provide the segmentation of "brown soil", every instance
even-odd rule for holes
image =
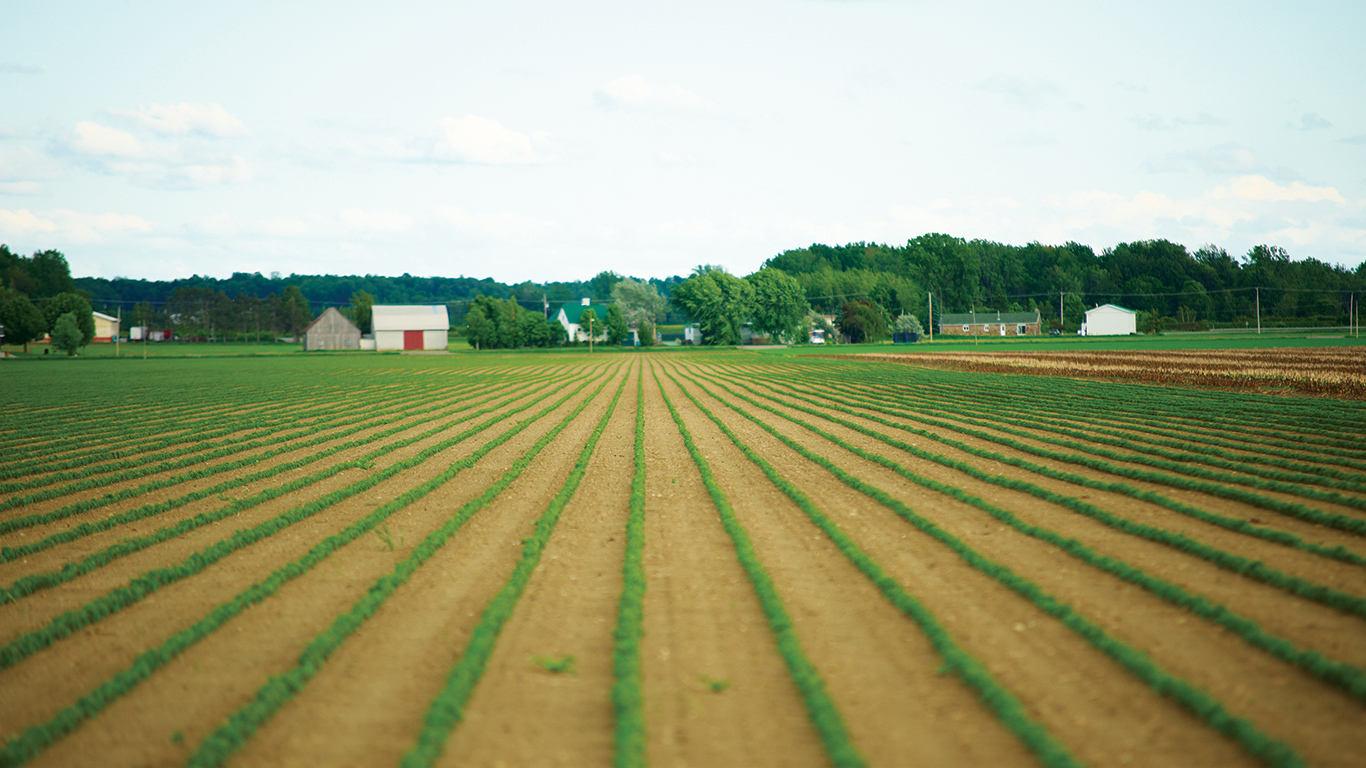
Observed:
[[[1318,766],[1351,766],[1366,752],[1366,709],[1361,700],[1253,647],[1231,632],[1002,523],[976,507],[924,487],[782,417],[731,397],[713,383],[745,384],[790,405],[804,368],[830,363],[692,354],[584,354],[554,356],[489,354],[393,359],[394,368],[308,380],[309,391],[382,393],[442,398],[449,414],[408,418],[407,436],[444,423],[443,433],[375,460],[382,469],[478,422],[455,423],[484,389],[445,393],[440,387],[541,378],[492,427],[367,491],[341,502],[0,671],[0,740],[44,722],[176,632],[383,503],[420,484],[553,400],[513,415],[511,409],[541,392],[558,398],[569,380],[592,367],[608,385],[511,486],[480,511],[341,645],[317,673],[230,761],[235,765],[394,764],[412,747],[426,712],[488,603],[511,574],[525,538],[563,483],[620,381],[627,381],[621,401],[446,746],[442,765],[603,765],[613,760],[612,654],[631,481],[637,377],[643,379],[647,462],[643,679],[650,764],[665,766],[815,766],[829,763],[736,551],[665,406],[656,373],[731,503],[859,751],[874,765],[1031,766],[1037,761],[966,684],[937,672],[942,661],[919,626],[899,611],[684,393],[685,388],[833,520],[1080,760],[1095,766],[1253,765],[1253,757],[1039,608],[739,414],[734,406],[904,503],[991,560],[1005,566]],[[270,678],[294,667],[301,651],[434,529],[487,488],[587,394],[587,390],[386,522],[395,549],[368,533],[230,621],[38,755],[32,765],[177,765]],[[1058,504],[972,478],[825,419],[776,405],[848,444],[891,458],[906,469],[960,489],[1247,616],[1275,635],[1339,661],[1366,669],[1366,622],[1095,522]],[[1201,523],[1152,503],[1052,479],[849,414],[817,409],[992,473],[1023,480],[1354,595],[1366,595],[1366,570]],[[71,582],[0,607],[0,644],[127,582],[364,476],[369,470],[347,469],[336,476],[118,561]],[[911,412],[891,419],[980,448],[1090,478],[1122,482],[1198,507],[1366,554],[1363,538],[1198,492],[1147,483],[1036,456],[957,431],[964,424],[925,425]],[[0,566],[0,584],[79,560],[128,536],[143,535],[226,503],[212,498]],[[55,524],[0,536],[7,546],[271,466],[266,463],[202,481],[182,483]],[[357,457],[374,444],[230,492],[238,498]],[[1026,408],[1040,422],[1022,442],[1072,452],[1040,442],[1051,422],[1082,426],[1085,418]],[[551,674],[530,660],[570,655],[577,661],[574,674]],[[104,487],[5,514],[26,515],[106,492]],[[1362,511],[1258,490],[1317,509],[1361,516]],[[849,383],[848,393],[898,394],[897,387]],[[1229,434],[1239,453],[1259,454],[1256,439]],[[1199,436],[1197,412],[1172,432]],[[41,442],[12,435],[7,444],[26,451]],[[1269,421],[1249,425],[1293,436],[1293,430]],[[28,410],[30,422],[62,417]]]

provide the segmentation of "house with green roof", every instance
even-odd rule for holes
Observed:
[[[588,341],[587,331],[580,328],[579,322],[584,310],[591,307],[597,316],[597,321],[595,328],[594,341],[599,342],[604,341],[606,336],[605,325],[607,305],[591,305],[591,299],[585,298],[578,303],[564,303],[553,318],[558,320],[565,329],[569,340]]]

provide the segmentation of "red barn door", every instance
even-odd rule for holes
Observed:
[[[404,330],[404,350],[423,350],[423,331],[419,330]]]

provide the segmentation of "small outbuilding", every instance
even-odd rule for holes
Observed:
[[[372,310],[375,350],[446,350],[448,346],[449,319],[446,305],[373,305]]]
[[[1081,335],[1090,336],[1113,335],[1127,335],[1136,333],[1136,311],[1111,304],[1103,304],[1085,312],[1085,319],[1081,327]]]
[[[335,308],[329,307],[304,329],[303,334],[304,351],[323,350],[358,350],[360,346],[360,329]]]
[[[120,320],[116,317],[111,316],[98,312],[93,312],[95,331],[92,341],[101,342],[111,342],[119,336],[120,328]]]

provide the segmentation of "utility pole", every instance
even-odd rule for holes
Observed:
[[[928,306],[927,329],[928,327],[929,342],[932,343],[933,339],[933,311],[932,292],[927,292]]]
[[[971,308],[972,318],[972,332],[974,340],[974,345],[978,344],[977,343],[977,331],[975,321],[975,305]]]
[[[1259,287],[1254,289],[1256,293],[1255,294],[1256,315],[1257,323],[1257,333],[1260,335],[1261,331],[1260,314]]]
[[[119,357],[120,347],[120,334],[122,329],[121,322],[121,304],[117,311],[118,322],[116,326],[114,335],[116,347],[116,357]]]
[[[1065,329],[1064,300],[1065,293],[1060,291],[1059,309],[1060,317],[1060,331]]]

